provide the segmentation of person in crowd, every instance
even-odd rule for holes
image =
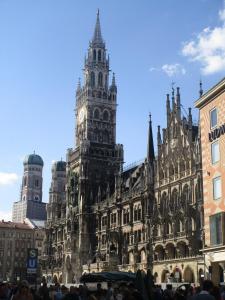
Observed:
[[[204,280],[202,286],[202,291],[199,291],[201,292],[197,294],[191,299],[196,300],[215,300],[215,297],[210,294],[213,290],[213,288],[214,286],[212,281],[210,280]]]
[[[156,285],[154,285],[152,289],[153,299],[157,300],[161,300],[163,299],[161,287]]]
[[[187,300],[191,300],[194,295],[194,287],[192,286],[190,286],[187,291],[187,295],[186,298]]]
[[[109,282],[107,284],[108,289],[107,290],[106,296],[106,300],[114,300],[113,291],[112,284],[113,283]]]
[[[42,300],[50,300],[49,291],[48,286],[47,288],[47,284],[45,281],[43,284],[39,289],[38,293],[41,299]]]
[[[63,296],[63,294],[59,284],[57,282],[55,285],[55,290],[54,299],[52,300],[62,300]]]
[[[79,300],[79,296],[78,296],[74,287],[72,286],[70,286],[70,289],[68,293],[64,296],[63,300]]]
[[[41,300],[41,298],[39,294],[38,294],[36,289],[33,287],[32,288],[31,286],[30,291],[32,295],[34,300]]]
[[[64,285],[62,285],[61,288],[62,298],[60,298],[64,300],[68,293],[68,288]]]
[[[0,285],[0,300],[8,300],[7,293],[7,288],[5,283],[1,282]]]
[[[211,295],[214,296],[215,300],[221,300],[221,295],[220,288],[218,286],[214,286],[211,292]]]
[[[79,296],[80,300],[87,300],[88,296],[88,290],[86,286],[87,285],[79,285]]]
[[[102,284],[101,283],[97,283],[97,290],[95,294],[96,299],[99,300],[104,300],[104,290],[102,288]]]
[[[34,300],[32,295],[29,289],[29,285],[27,281],[25,280],[23,281],[22,281],[18,288],[18,289],[17,293],[13,296],[12,300]]]
[[[166,287],[165,291],[164,289],[163,299],[166,300],[172,300],[174,295],[172,288],[172,285],[171,284],[167,284]]]

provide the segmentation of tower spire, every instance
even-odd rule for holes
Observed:
[[[172,109],[174,112],[175,108],[175,93],[174,86],[175,82],[172,82]]]
[[[180,94],[180,89],[181,88],[177,87],[176,102],[177,112],[177,116],[179,120],[181,117],[181,109]]]
[[[151,114],[149,114],[149,123],[148,138],[148,142],[147,155],[147,159],[149,162],[153,162],[155,158],[154,149],[153,138],[152,129],[152,125]]]
[[[92,42],[93,45],[104,46],[104,44],[101,33],[100,19],[99,16],[99,10],[98,8],[97,15],[97,16],[95,28],[93,37]]]
[[[81,80],[79,76],[78,80],[76,92],[79,93],[81,89]]]
[[[200,80],[200,84],[199,82],[200,87],[199,94],[201,98],[203,94],[202,84],[202,80]]]

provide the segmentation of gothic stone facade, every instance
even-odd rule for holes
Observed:
[[[71,282],[78,280],[83,272],[96,272],[104,270],[118,270],[131,271],[152,269],[156,281],[161,282],[171,279],[197,282],[201,272],[202,258],[200,254],[202,235],[202,181],[200,149],[198,127],[193,125],[191,110],[186,118],[181,115],[180,93],[178,88],[175,97],[173,89],[171,103],[168,94],[166,103],[167,109],[167,128],[163,130],[162,139],[160,128],[158,128],[158,157],[154,155],[152,127],[151,116],[149,123],[147,158],[140,164],[123,171],[123,146],[116,143],[116,122],[117,90],[114,73],[109,86],[109,58],[107,58],[105,44],[102,38],[98,14],[93,38],[89,46],[88,55],[85,59],[83,87],[79,82],[76,94],[76,145],[74,149],[68,149],[66,169],[61,170],[61,178],[54,168],[48,208],[48,217],[46,227],[46,248],[50,268],[47,273],[62,282]],[[59,182],[63,179],[66,186],[65,190],[59,188]]]

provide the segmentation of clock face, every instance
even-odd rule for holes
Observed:
[[[78,118],[80,123],[84,120],[84,117],[85,113],[83,108],[82,108],[79,113],[79,114]]]

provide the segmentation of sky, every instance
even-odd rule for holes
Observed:
[[[90,0],[0,0],[0,138],[1,142],[0,153],[0,219],[11,220],[12,203],[19,200],[20,188],[23,172],[23,158],[34,151],[44,159],[43,182],[43,201],[48,202],[48,194],[51,178],[51,166],[53,161],[65,158],[67,148],[74,147],[75,125],[75,92],[79,76],[83,80],[83,68],[84,58],[94,31],[97,9],[99,9],[102,33],[110,58],[110,69],[115,72],[118,90],[117,127],[117,143],[124,144],[125,166],[146,156],[147,144],[148,114],[152,114],[154,139],[156,135],[157,125],[166,126],[166,94],[171,92],[172,82],[181,89],[181,98],[184,116],[189,107],[193,108],[194,121],[198,121],[198,112],[193,106],[199,95],[199,81],[202,80],[205,92],[224,77],[225,65],[225,4],[223,0]]]

